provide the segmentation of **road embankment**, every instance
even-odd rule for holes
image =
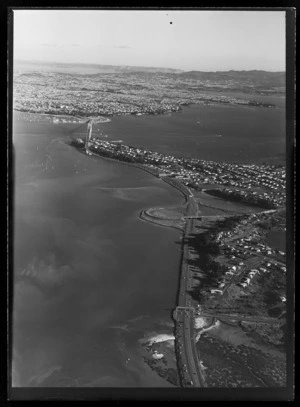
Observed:
[[[167,227],[171,227],[181,231],[182,233],[184,226],[184,219],[182,218],[170,218],[167,213],[163,213],[166,212],[163,208],[159,208],[159,212],[158,214],[158,209],[154,208],[150,209],[141,211],[139,218],[141,219],[151,223],[161,226]]]

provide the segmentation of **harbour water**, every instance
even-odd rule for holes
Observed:
[[[152,207],[178,204],[183,201],[182,195],[169,185],[145,172],[125,164],[84,155],[69,145],[72,137],[81,135],[77,125],[63,125],[15,120],[13,135],[14,157],[14,296],[13,319],[13,386],[69,386],[158,387],[171,385],[156,374],[143,362],[140,338],[161,334],[172,335],[171,309],[175,306],[179,273],[180,252],[179,231],[150,224],[139,219],[139,211]],[[125,143],[167,153],[221,161],[258,162],[284,153],[284,108],[265,109],[225,106],[197,106],[184,109],[182,113],[161,116],[117,117],[110,122],[94,126],[93,132],[100,137],[107,135],[107,140],[121,140]]]
[[[182,112],[155,116],[123,116],[115,117],[111,122],[101,126],[99,133],[103,130],[103,134],[107,136],[107,140],[123,140],[124,144],[146,148],[164,153],[207,160],[243,163],[262,163],[268,160],[280,159],[283,163],[285,159],[285,106],[284,99],[279,97],[267,98],[259,97],[262,101],[276,104],[277,108],[263,108],[235,105],[195,105],[183,108]]]
[[[67,133],[58,133],[57,128],[38,123],[25,124],[20,122],[15,125],[13,141],[15,158],[14,253],[13,358],[13,385],[21,386],[168,386],[167,382],[157,376],[143,361],[139,353],[139,339],[151,331],[170,329],[170,309],[175,305],[179,270],[180,246],[176,243],[179,239],[179,231],[149,224],[139,219],[140,210],[149,207],[179,203],[184,199],[179,192],[160,180],[143,171],[124,164],[88,157],[68,145],[69,137]],[[130,364],[125,363],[130,353]]]

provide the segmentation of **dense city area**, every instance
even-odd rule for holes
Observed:
[[[160,114],[179,111],[184,106],[193,104],[212,103],[235,104],[269,108],[276,106],[271,103],[263,103],[229,93],[225,95],[224,91],[238,88],[242,83],[229,77],[225,83],[213,78],[198,78],[192,74],[180,74],[157,72],[136,72],[132,71],[126,72],[111,72],[99,74],[87,75],[72,73],[35,71],[31,72],[24,72],[16,70],[14,76],[14,109],[21,111],[62,115],[93,116],[103,115],[107,116],[124,115]],[[263,91],[257,82],[250,82],[246,91],[252,93]]]

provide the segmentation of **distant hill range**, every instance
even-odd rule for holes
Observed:
[[[49,71],[51,67],[52,71],[63,72],[72,72],[85,73],[90,74],[92,70],[94,74],[95,73],[111,73],[134,72],[157,73],[180,73],[184,72],[183,70],[170,68],[152,67],[135,66],[119,65],[121,66],[115,65],[87,64],[79,63],[57,63],[53,62],[31,61],[24,61],[16,60],[14,63],[17,68],[21,68],[29,70],[40,69]]]
[[[228,71],[207,72],[197,71],[191,71],[180,73],[179,76],[183,79],[192,79],[199,80],[204,82],[208,81],[217,83],[234,81],[235,82],[242,82],[246,84],[265,87],[265,86],[272,87],[285,87],[285,78],[286,80],[285,72],[274,72],[259,70],[241,71],[232,70]]]
[[[179,69],[155,67],[132,66],[122,65],[118,66],[114,65],[89,64],[77,63],[63,63],[32,61],[22,61],[16,60],[14,63],[14,68],[26,72],[42,73],[44,71],[95,76],[107,73],[126,73],[147,74],[151,75],[155,74],[170,75],[175,79],[181,82],[190,81],[196,81],[199,86],[203,85],[207,88],[214,89],[224,89],[233,90],[242,88],[249,91],[254,88],[258,91],[284,92],[285,84],[285,72],[272,72],[260,70],[240,71],[233,70],[227,71],[206,72],[200,71],[184,71]]]

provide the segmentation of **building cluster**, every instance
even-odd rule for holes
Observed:
[[[261,239],[261,235],[258,228],[255,227],[255,219],[256,215],[252,215],[231,230],[221,231],[216,234],[215,239],[219,246],[221,255],[226,259],[226,270],[224,274],[209,291],[213,294],[222,294],[228,283],[234,280],[240,288],[246,289],[253,281],[257,276],[267,273],[280,273],[285,276],[286,270],[286,253],[280,250],[272,248]],[[285,303],[285,294],[281,294],[281,301]],[[251,232],[245,233],[245,228],[251,228]]]
[[[130,162],[145,164],[159,169],[161,176],[165,175],[175,178],[183,184],[194,189],[201,189],[207,184],[223,186],[223,189],[214,189],[209,191],[209,193],[245,202],[251,205],[257,205],[267,209],[277,208],[285,206],[285,167],[262,165],[243,165],[223,163],[194,159],[184,158],[180,158],[144,149],[127,146],[120,143],[105,141],[94,139],[91,142],[91,148],[94,148],[103,155],[108,155],[114,158]],[[229,183],[235,184],[235,188],[229,188],[225,186]]]
[[[256,191],[248,191],[236,189],[225,188],[221,190],[214,190],[210,191],[211,194],[227,199],[240,201],[255,206],[259,206],[263,208],[269,208],[269,209],[281,207],[285,205],[285,196],[284,191],[279,192],[272,192],[268,191],[260,193]]]
[[[262,103],[232,96],[210,94],[202,91],[206,89],[201,81],[182,79],[178,76],[164,74],[126,73],[126,82],[123,73],[107,73],[103,75],[86,75],[46,72],[41,73],[35,72],[27,73],[15,72],[14,83],[14,106],[16,110],[35,113],[64,114],[82,116],[103,115],[107,116],[124,115],[160,114],[179,111],[182,106],[191,104],[208,103],[239,104],[243,105],[266,106]]]
[[[179,184],[190,187],[196,179],[201,177],[201,172],[205,172],[202,176],[206,176],[207,172],[211,174],[217,174],[215,179],[225,174],[225,169],[229,170],[229,176],[242,177],[246,175],[256,177],[258,181],[252,180],[254,186],[256,182],[262,184],[267,177],[268,184],[280,186],[284,185],[284,171],[282,167],[261,166],[248,166],[217,163],[183,158],[177,158],[171,155],[165,155],[147,150],[124,145],[119,142],[110,142],[92,138],[90,148],[101,155],[133,163],[146,165],[153,169],[158,170],[158,175],[179,181]],[[227,269],[222,278],[217,281],[216,285],[211,287],[211,294],[222,294],[228,283],[234,278],[239,277],[239,286],[245,288],[252,282],[254,277],[260,274],[278,271],[284,273],[286,272],[285,260],[285,253],[272,248],[262,241],[259,228],[252,228],[253,223],[271,215],[274,211],[267,212],[259,216],[253,214],[242,221],[231,230],[222,230],[215,237],[222,254],[227,259],[226,264]],[[251,233],[244,234],[243,229],[251,227]],[[266,176],[259,177],[259,174],[266,174]],[[83,139],[80,144],[84,144]]]
[[[196,188],[201,184],[214,184],[223,186],[225,188],[215,190],[213,194],[233,199],[268,208],[275,208],[284,206],[285,202],[286,173],[284,167],[265,165],[245,165],[222,163],[218,163],[210,161],[193,160],[190,165],[194,168],[199,168],[204,176],[192,181],[191,186]]]

